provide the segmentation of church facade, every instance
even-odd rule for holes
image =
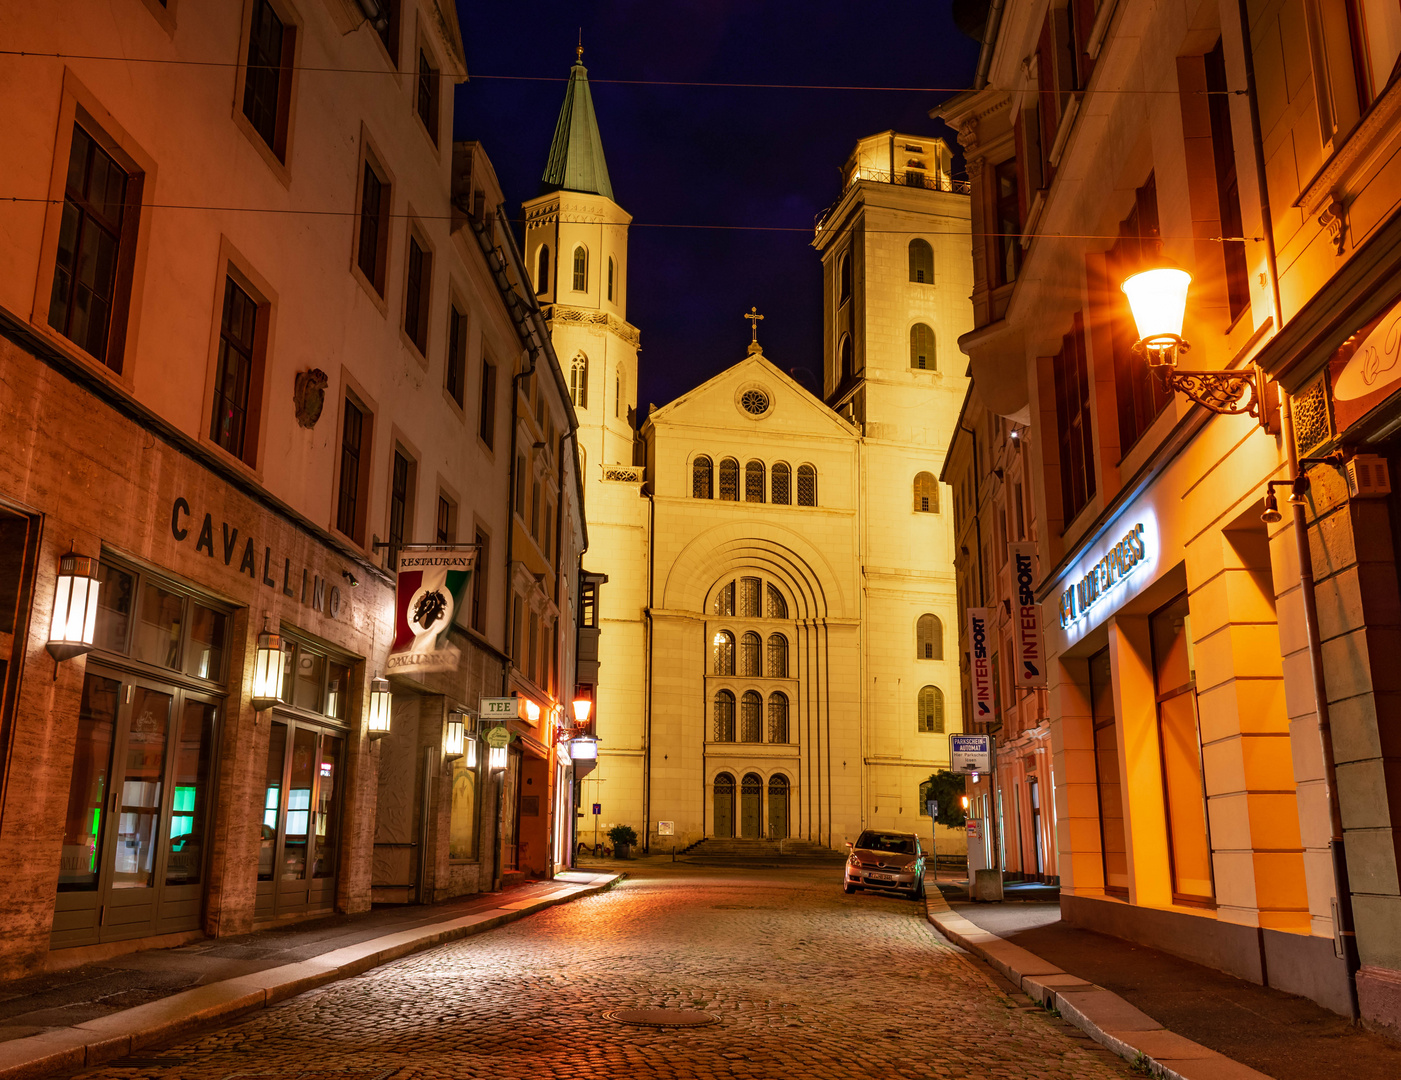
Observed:
[[[968,197],[949,177],[949,153],[943,142],[887,132],[861,141],[846,167],[843,195],[818,226],[814,246],[824,263],[824,384],[820,398],[783,372],[796,356],[773,364],[757,341],[724,372],[636,423],[639,334],[626,318],[628,216],[614,200],[584,69],[574,66],[540,194],[525,205],[524,255],[534,269],[557,355],[572,375],[590,538],[583,569],[604,582],[586,619],[599,630],[595,715],[600,764],[580,785],[579,839],[591,844],[595,825],[631,824],[646,847],[681,848],[707,837],[801,840],[838,848],[868,825],[933,834],[922,783],[949,760],[947,734],[961,730],[951,515],[937,479],[967,384],[961,369],[941,369],[938,356],[957,357],[956,338],[971,326]],[[940,827],[940,850],[963,844]]]

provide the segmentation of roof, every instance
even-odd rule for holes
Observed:
[[[541,194],[559,190],[593,193],[614,199],[587,78],[587,70],[580,61],[572,67],[541,186]]]

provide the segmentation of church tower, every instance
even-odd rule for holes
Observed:
[[[644,779],[646,666],[644,617],[649,538],[642,468],[634,465],[639,333],[626,319],[629,215],[614,200],[581,47],[565,91],[539,194],[524,204],[524,255],[533,275],[537,297],[547,317],[556,354],[568,378],[579,425],[577,444],[584,485],[589,542],[584,569],[607,580],[598,591],[599,663],[593,716],[601,747],[598,768],[583,781],[582,802],[603,804],[601,824],[646,821]]]

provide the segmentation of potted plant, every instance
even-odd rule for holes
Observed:
[[[630,859],[632,855],[632,848],[637,844],[637,834],[631,826],[623,824],[612,826],[608,832],[608,836],[613,845],[615,857],[619,859]]]

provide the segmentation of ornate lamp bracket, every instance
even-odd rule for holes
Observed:
[[[1134,349],[1145,357],[1150,371],[1154,372],[1170,392],[1180,392],[1190,399],[1217,414],[1230,415],[1250,415],[1269,429],[1269,402],[1264,371],[1253,363],[1249,369],[1205,371],[1182,370],[1177,367],[1177,354],[1188,350],[1189,344],[1177,335],[1161,334],[1135,342]]]

